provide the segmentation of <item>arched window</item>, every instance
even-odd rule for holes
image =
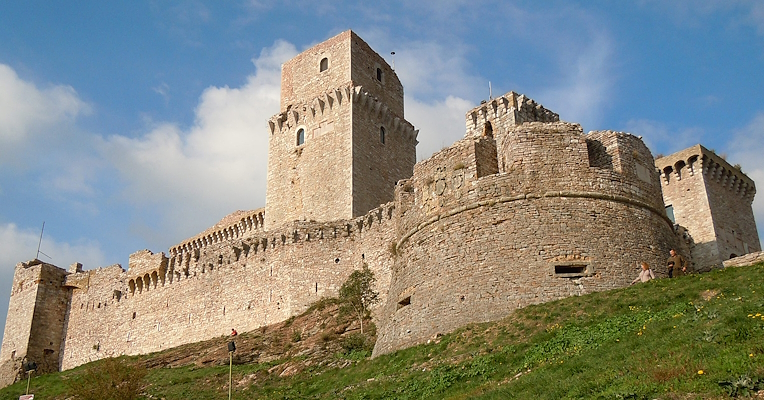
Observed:
[[[383,81],[383,72],[381,68],[377,68],[376,71],[376,79],[381,82]]]
[[[664,180],[665,178],[666,183],[669,183],[670,179],[670,176],[673,171],[673,168],[670,166],[668,166],[663,169]]]
[[[328,62],[329,64],[328,58],[324,57],[326,58],[321,59],[320,64],[320,72],[326,71],[328,68]]]
[[[305,130],[302,128],[300,128],[297,132],[297,146],[303,145],[305,141]]]
[[[486,122],[484,126],[484,130],[483,135],[487,137],[493,137],[493,131],[491,122]]]
[[[385,137],[386,133],[385,128],[381,126],[380,129],[380,142],[383,144],[385,144]]]

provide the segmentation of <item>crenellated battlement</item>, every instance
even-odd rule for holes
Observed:
[[[334,115],[329,113],[340,107],[350,99],[355,104],[369,116],[378,120],[384,125],[390,128],[389,133],[403,135],[412,141],[416,140],[419,130],[400,116],[396,115],[388,106],[361,86],[346,86],[330,90],[311,100],[290,105],[286,112],[279,113],[269,119],[268,124],[271,135],[284,132],[290,132],[300,125],[315,125]],[[333,127],[327,128],[317,127],[314,132],[308,132],[308,137],[318,137],[327,131],[331,132]]]
[[[748,203],[752,203],[756,190],[754,181],[744,174],[740,168],[733,166],[714,152],[699,144],[666,157],[659,158],[655,162],[663,185],[667,186],[682,179],[695,176],[698,172],[702,172],[707,179],[714,182],[732,194],[740,196]]]
[[[754,182],[737,166],[732,166],[722,157],[699,144],[668,156],[655,160],[655,172],[660,180],[667,213],[675,223],[682,226],[690,232],[694,241],[693,260],[701,271],[722,265],[722,261],[744,254],[761,250],[760,243],[752,209],[752,204],[756,191]]]
[[[264,207],[253,211],[238,211],[227,216],[217,224],[209,229],[170,248],[169,251],[170,257],[175,256],[183,252],[190,252],[196,249],[201,249],[209,245],[242,237],[257,232],[264,231]]]
[[[559,115],[545,108],[523,94],[519,95],[512,91],[503,96],[493,99],[474,108],[466,113],[466,136],[478,136],[486,134],[487,130],[493,131],[496,127],[497,122],[501,125],[518,125],[528,122],[555,122],[559,121]]]
[[[187,245],[171,247],[169,259],[163,252],[155,254],[148,250],[139,251],[130,256],[130,267],[119,279],[114,281],[114,291],[124,292],[132,296],[160,288],[190,278],[199,277],[263,253],[278,252],[283,247],[312,241],[355,240],[364,232],[375,230],[380,225],[390,223],[394,216],[395,207],[394,203],[387,203],[357,218],[326,223],[307,221],[296,221],[287,227],[271,231],[257,230],[250,230],[241,235],[218,236],[219,240],[211,241],[202,241],[198,239],[183,241]],[[85,288],[84,282],[89,282],[90,272],[67,276],[67,286]],[[258,215],[262,218],[262,211],[258,210]],[[209,237],[205,235],[196,235],[203,237]]]

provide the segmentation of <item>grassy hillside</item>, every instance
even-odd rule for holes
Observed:
[[[233,371],[234,399],[421,399],[565,399],[591,398],[614,399],[716,399],[751,396],[764,399],[764,265],[722,270],[670,280],[664,279],[608,292],[591,294],[522,309],[503,321],[468,326],[419,346],[370,360],[362,337],[353,332],[351,323],[336,315],[336,307],[329,301],[288,323],[240,336]],[[191,399],[227,398],[228,388],[226,337],[211,341],[138,358],[88,364],[75,370],[33,378],[31,387],[37,398],[64,399],[86,386],[127,387],[120,381],[102,383],[109,376],[127,375],[126,383],[137,383],[142,398]],[[26,389],[25,381],[0,391],[0,399],[16,399]]]

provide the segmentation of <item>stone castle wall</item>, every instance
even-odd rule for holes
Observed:
[[[168,259],[165,255],[142,251],[132,255],[128,272],[116,266],[77,273],[67,276],[66,285],[72,288],[71,308],[67,314],[61,368],[68,369],[100,358],[125,354],[142,354],[228,334],[232,328],[247,331],[283,320],[300,313],[319,298],[336,296],[340,286],[354,269],[360,269],[365,262],[376,275],[379,292],[389,285],[392,256],[389,249],[394,237],[394,206],[387,205],[376,209],[361,218],[329,224],[297,223],[287,228],[265,232],[256,231],[241,237],[233,237],[202,246],[187,257],[175,247],[170,251],[177,253]]]
[[[417,165],[412,179],[400,188],[408,193],[397,206],[401,210],[403,231],[396,248],[397,253],[388,300],[381,314],[375,356],[415,344],[465,324],[498,319],[523,306],[590,292],[625,286],[637,275],[640,261],[648,261],[660,276],[666,275],[663,260],[676,239],[671,225],[664,213],[658,178],[652,171],[652,156],[642,142],[631,135],[614,132],[597,132],[584,136],[577,124],[532,122],[508,129],[497,158],[506,164],[506,172],[479,177],[475,155],[494,140],[489,137],[468,137]],[[611,167],[590,166],[589,143],[600,143],[606,154],[594,154],[597,159],[612,158]]]
[[[63,285],[66,271],[49,264],[36,260],[28,263],[21,263],[16,266],[8,313],[0,356],[0,385],[4,386],[13,383],[20,373],[21,362],[24,358],[36,362],[39,373],[56,372],[59,366],[60,345],[64,331],[64,315],[69,303],[70,292]]]
[[[364,92],[360,92],[357,101],[353,101],[352,183],[352,216],[362,215],[381,204],[393,201],[395,186],[398,181],[411,177],[416,160],[417,131],[411,124],[399,117],[381,101]]]
[[[403,118],[403,89],[393,69],[358,36],[348,30],[302,53],[282,66],[281,111],[268,121],[269,159],[265,209],[233,212],[211,228],[170,248],[167,254],[144,250],[131,254],[126,272],[118,265],[86,271],[76,264],[68,271],[37,261],[17,265],[0,359],[0,376],[16,379],[22,357],[30,357],[46,370],[67,369],[102,357],[146,353],[228,334],[232,327],[244,332],[298,315],[320,298],[334,296],[352,271],[369,265],[383,302],[373,311],[379,332],[375,355],[410,346],[468,323],[498,319],[526,305],[627,285],[639,273],[639,262],[647,261],[659,276],[666,276],[665,261],[669,248],[676,247],[699,266],[720,264],[723,257],[761,250],[750,205],[756,188],[747,176],[700,146],[655,161],[641,139],[623,132],[597,131],[584,135],[579,125],[559,121],[559,116],[525,96],[512,92],[485,102],[466,113],[466,137],[416,165],[417,130]],[[663,207],[672,203],[678,224],[672,224]]]

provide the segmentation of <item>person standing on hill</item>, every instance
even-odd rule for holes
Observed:
[[[686,261],[682,256],[676,253],[675,249],[670,249],[670,256],[667,261],[667,265],[669,273],[670,278],[681,276],[687,272],[687,268]]]
[[[653,271],[651,270],[649,266],[646,262],[642,262],[641,264],[641,268],[642,268],[638,277],[634,279],[631,283],[632,285],[638,282],[646,282],[655,278]]]

